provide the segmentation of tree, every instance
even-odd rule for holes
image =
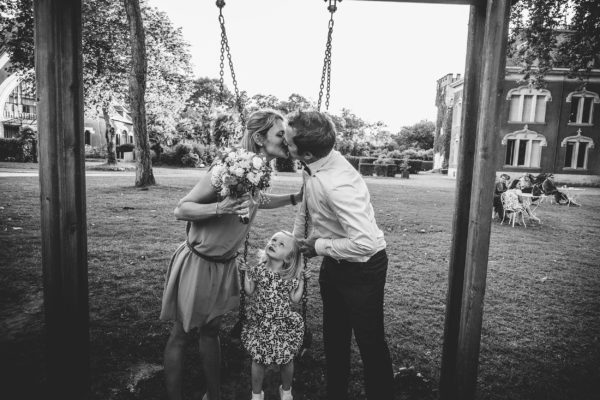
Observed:
[[[600,66],[600,3],[596,0],[568,0],[564,1],[548,0],[519,0],[514,2],[511,11],[508,54],[510,60],[521,67],[524,75],[523,80],[530,81],[538,86],[544,86],[545,82],[544,77],[552,68],[561,67],[567,67],[570,71],[570,77],[576,77],[583,80],[592,69]]]
[[[129,80],[130,109],[132,114],[133,128],[136,139],[136,177],[135,186],[140,187],[144,187],[156,184],[152,169],[149,142],[146,121],[146,107],[145,100],[147,67],[145,35],[139,0],[124,0],[124,3],[130,28],[131,50],[131,69]]]
[[[85,109],[87,116],[101,116],[105,120],[108,158],[107,163],[116,163],[113,122],[109,117],[115,113],[114,107],[128,104],[128,73],[130,48],[128,23],[123,3],[106,0],[84,0],[82,6],[83,29],[82,33],[83,49],[83,70]],[[148,66],[149,73],[147,79],[148,124],[152,133],[157,136],[174,134],[178,115],[185,105],[189,92],[191,77],[190,53],[180,30],[173,27],[166,14],[150,7],[141,8],[145,28]],[[0,3],[0,11],[3,17],[0,21],[0,41],[9,53],[12,69],[24,76],[33,76],[33,19],[32,0],[6,0]]]
[[[432,121],[423,120],[413,125],[403,127],[398,134],[393,136],[393,138],[398,144],[401,150],[405,150],[411,148],[425,150],[433,148],[435,125]]]

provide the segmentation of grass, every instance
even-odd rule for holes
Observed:
[[[536,212],[544,224],[525,227],[492,226],[478,383],[478,399],[594,400],[600,392],[600,199],[591,188],[580,196],[582,208],[544,205]],[[162,354],[171,324],[158,321],[164,276],[171,253],[184,238],[185,224],[174,220],[171,212],[176,202],[194,185],[197,177],[156,174],[160,185],[143,192],[132,187],[132,176],[88,176],[87,185],[92,399],[164,399]],[[425,378],[404,380],[397,387],[397,399],[436,399],[441,352],[454,194],[453,186],[446,181],[420,176],[415,180],[368,179],[378,223],[385,233],[390,257],[385,305],[386,331],[395,369],[412,366]],[[0,319],[0,347],[2,354],[3,393],[16,393],[5,398],[43,398],[43,320],[38,177],[0,178]],[[311,357],[298,364],[294,386],[299,400],[324,398],[321,303],[315,278],[309,286],[309,323],[314,336]],[[225,333],[222,344],[224,351],[223,381],[224,399],[248,399],[250,387],[248,358]],[[262,210],[252,231],[251,244],[255,250],[277,229],[290,229],[294,209]],[[203,388],[195,346],[190,344],[186,358],[185,390],[189,399],[199,399]],[[361,359],[353,347],[352,399],[363,399]],[[274,183],[274,192],[296,191],[300,179],[280,176]],[[273,370],[264,384],[267,397],[277,398],[278,377]],[[224,332],[232,326],[237,316],[233,314],[226,316]]]

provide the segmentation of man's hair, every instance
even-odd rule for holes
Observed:
[[[295,129],[296,133],[293,140],[298,149],[298,153],[310,152],[317,158],[322,158],[329,154],[336,142],[336,129],[331,119],[327,114],[316,111],[304,111],[298,110],[286,116],[289,126]]]

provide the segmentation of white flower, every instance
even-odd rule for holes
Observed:
[[[229,152],[228,157],[229,158],[232,160],[236,160],[237,159],[236,154],[236,153],[232,151],[233,152]]]
[[[260,178],[257,174],[253,172],[249,172],[247,176],[247,179],[253,184],[258,184],[260,180]]]
[[[263,163],[263,160],[259,157],[254,157],[252,161],[254,168],[258,169],[262,167]]]
[[[227,187],[223,187],[220,192],[220,195],[223,197],[225,197],[229,195],[229,188]]]
[[[245,172],[243,168],[239,167],[237,167],[235,171],[235,175],[237,175],[239,177],[243,177]]]

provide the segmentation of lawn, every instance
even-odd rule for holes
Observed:
[[[537,213],[544,224],[515,228],[495,223],[492,228],[478,383],[478,399],[597,400],[600,386],[600,190],[588,189],[580,197],[582,208],[543,204]],[[92,399],[164,399],[162,352],[171,326],[158,320],[164,275],[171,254],[184,238],[185,224],[175,220],[172,213],[175,203],[196,183],[198,171],[185,174],[156,174],[160,185],[143,192],[132,187],[133,178],[122,173],[88,176],[87,185]],[[437,399],[454,194],[453,181],[420,175],[417,180],[368,179],[377,220],[386,235],[390,259],[385,303],[386,331],[395,369],[411,366],[424,377],[399,380],[396,399]],[[43,320],[38,177],[0,177],[0,344],[3,399],[43,399]],[[310,356],[298,364],[294,386],[297,400],[324,399],[323,356],[320,327],[321,304],[315,279],[310,283],[309,324],[315,337]],[[225,332],[235,323],[235,313],[227,316],[222,341],[224,352],[223,381],[224,399],[246,399],[250,394],[249,360]],[[258,249],[275,230],[291,228],[294,210],[289,208],[261,211],[251,234],[251,248]],[[185,391],[189,399],[199,399],[203,386],[195,346],[191,342],[186,361]],[[352,399],[363,399],[361,358],[353,348]],[[300,178],[284,175],[274,178],[274,192],[287,192],[298,189]],[[266,396],[277,399],[278,376],[271,370],[265,383]]]

